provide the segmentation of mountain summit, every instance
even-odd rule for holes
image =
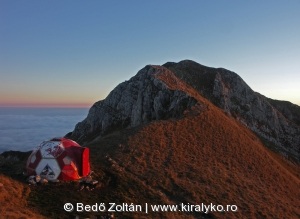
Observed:
[[[161,66],[153,65],[148,65],[142,69],[133,77],[129,80],[118,85],[104,100],[97,102],[92,106],[86,119],[77,124],[70,137],[82,143],[90,141],[96,137],[102,136],[112,131],[135,127],[152,121],[179,118],[183,116],[185,112],[207,108],[206,100],[200,100],[195,97],[200,95],[218,107],[257,134],[269,147],[290,159],[300,162],[300,107],[287,102],[269,99],[251,89],[243,80],[240,76],[233,72],[222,68],[213,68],[204,66],[190,60],[185,60],[177,63],[168,62]]]

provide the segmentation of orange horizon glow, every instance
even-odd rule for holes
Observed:
[[[63,95],[54,97],[53,96],[45,95],[43,99],[28,97],[22,98],[21,99],[20,94],[16,97],[11,95],[12,96],[1,98],[1,94],[0,97],[0,107],[27,107],[54,108],[90,108],[96,101],[91,98],[90,99],[86,98],[88,100],[80,100],[77,96],[77,101],[74,97],[66,99],[63,98]]]
[[[0,95],[0,107],[5,107],[20,108],[24,107],[25,108],[89,108],[96,102],[94,99],[90,98],[91,99],[86,98],[85,99],[87,100],[81,100],[85,98],[77,98],[79,97],[77,96],[73,97],[69,97],[68,99],[63,99],[63,94],[60,96],[52,97],[54,96],[45,95],[43,99],[37,98],[28,97],[24,98],[20,98],[20,94],[16,97],[11,95],[11,96],[3,98],[2,99]]]
[[[64,104],[60,103],[0,103],[0,107],[4,108],[8,107],[7,108],[28,108],[89,108],[93,105],[92,104],[86,103],[68,103]]]

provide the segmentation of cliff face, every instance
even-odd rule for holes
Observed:
[[[132,77],[129,81],[124,82],[117,86],[105,99],[94,104],[90,110],[86,119],[77,124],[70,137],[82,143],[97,136],[101,136],[113,130],[136,126],[147,123],[154,120],[161,120],[182,117],[185,110],[189,110],[198,103],[194,97],[182,90],[174,89],[170,89],[157,75],[163,72],[172,77],[176,78],[177,83],[184,83],[191,87],[214,104],[225,111],[228,115],[232,116],[245,125],[269,143],[277,151],[286,156],[300,161],[300,132],[299,119],[300,111],[298,106],[287,104],[279,104],[279,102],[267,98],[260,94],[253,91],[236,73],[220,68],[211,68],[204,66],[192,61],[187,60],[176,63],[167,63],[162,66],[147,66],[138,72],[136,76]]]
[[[274,100],[269,98],[268,97],[268,101],[278,110],[287,118],[291,121],[300,126],[300,106],[293,104],[287,101]]]
[[[107,96],[107,98],[94,104],[89,111],[87,118],[81,122],[77,124],[71,136],[74,139],[80,142],[83,142],[94,137],[103,135],[111,131],[136,126],[147,123],[153,120],[162,120],[172,118],[178,118],[182,116],[184,111],[195,105],[197,101],[192,97],[182,91],[169,89],[164,82],[154,76],[162,71],[169,71],[168,69],[157,66],[151,66],[149,65],[138,72],[136,76],[132,77],[131,79],[120,84]]]

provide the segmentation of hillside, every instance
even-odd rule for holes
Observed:
[[[223,116],[219,116],[211,109],[196,117],[192,116],[181,120],[161,122],[155,122],[142,128],[134,135],[129,137],[128,143],[115,148],[109,154],[112,165],[111,169],[116,172],[123,182],[138,182],[144,186],[141,192],[133,189],[124,188],[126,197],[130,197],[129,202],[139,199],[150,200],[144,197],[156,196],[157,203],[176,203],[180,202],[191,203],[198,203],[203,202],[207,203],[232,204],[239,206],[239,212],[222,214],[212,214],[217,218],[297,218],[299,214],[299,178],[291,172],[300,169],[288,169],[280,164],[260,142],[255,136],[241,126]],[[107,152],[109,143],[109,137],[105,142],[101,141],[92,145],[92,149]],[[200,215],[194,214],[196,218]],[[167,218],[169,214],[164,214]]]
[[[131,203],[143,205],[147,204],[194,204],[237,205],[238,212],[211,212],[207,214],[195,211],[159,212],[119,212],[114,215],[118,218],[300,218],[300,189],[300,166],[295,160],[300,159],[292,146],[278,146],[281,141],[273,141],[275,149],[272,151],[266,147],[271,138],[262,140],[259,132],[255,133],[242,117],[242,111],[236,110],[237,114],[232,113],[233,102],[208,93],[217,89],[214,84],[219,70],[214,74],[208,73],[208,68],[188,61],[189,70],[181,70],[172,63],[161,66],[147,66],[128,81],[122,83],[111,92],[106,99],[94,104],[85,120],[79,123],[68,136],[90,148],[91,167],[95,172],[94,178],[100,181],[101,185],[93,191],[78,191],[78,184],[73,182],[31,187],[25,184],[21,172],[26,160],[26,155],[13,152],[0,155],[0,182],[4,181],[4,188],[10,184],[18,187],[17,193],[23,195],[14,200],[16,206],[24,206],[25,214],[18,207],[14,214],[29,218],[39,217],[56,218],[67,218],[101,216],[105,213],[77,212],[66,213],[63,209],[64,202],[81,202],[91,205],[97,203]],[[281,124],[290,119],[278,110],[279,106],[273,106],[258,94],[254,97],[264,106],[271,106],[276,117],[268,118]],[[227,97],[236,96],[237,92],[230,91],[231,86],[221,77],[218,81],[228,85]],[[239,80],[250,96],[255,95],[248,90],[236,74],[231,74],[234,84]],[[9,205],[1,205],[0,210],[8,218]],[[250,108],[252,122],[261,116],[254,113],[257,108]],[[5,189],[7,195],[15,195],[14,189]],[[188,79],[197,69],[198,77]],[[297,124],[293,123],[291,130],[297,132]],[[201,72],[206,73],[205,81],[201,81]],[[297,139],[288,138],[291,143],[296,145]],[[282,156],[283,150],[288,151],[289,156]],[[237,108],[242,110],[241,105],[237,104]],[[240,98],[241,102],[248,99]],[[186,65],[186,61],[179,65]],[[289,137],[290,132],[284,134]],[[181,71],[182,77],[178,77]],[[5,200],[4,195],[1,200]]]
[[[31,188],[31,194],[22,198],[28,199],[33,210],[49,218],[49,214],[53,218],[74,218],[77,214],[64,212],[62,207],[65,202],[75,203],[79,200],[88,204],[103,202],[107,203],[112,202],[142,204],[146,203],[159,204],[197,203],[234,204],[239,208],[238,212],[230,213],[211,213],[207,215],[193,212],[186,213],[176,212],[142,214],[124,213],[115,214],[120,218],[280,218],[299,218],[299,174],[299,166],[289,164],[280,157],[275,156],[263,146],[256,136],[212,105],[208,105],[207,109],[199,112],[195,115],[194,111],[188,112],[184,118],[180,119],[154,122],[139,127],[111,133],[90,143],[92,168],[96,173],[96,178],[103,182],[103,187],[97,189],[93,192],[77,191],[79,185],[72,183],[66,183],[59,185],[49,185]],[[18,183],[24,188],[29,188],[22,183]],[[90,216],[87,212],[81,216]],[[101,215],[99,212],[93,215]],[[24,206],[22,202],[18,205]]]

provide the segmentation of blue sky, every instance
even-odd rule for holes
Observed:
[[[185,59],[191,59],[201,64],[213,67],[223,67],[233,71],[240,75],[252,89],[274,99],[288,100],[300,106],[300,1],[191,1],[156,1],[120,1],[36,0],[0,0],[0,106],[8,105],[45,106],[88,106],[103,98],[119,83],[129,79],[147,64],[163,64],[168,61],[179,61]]]

